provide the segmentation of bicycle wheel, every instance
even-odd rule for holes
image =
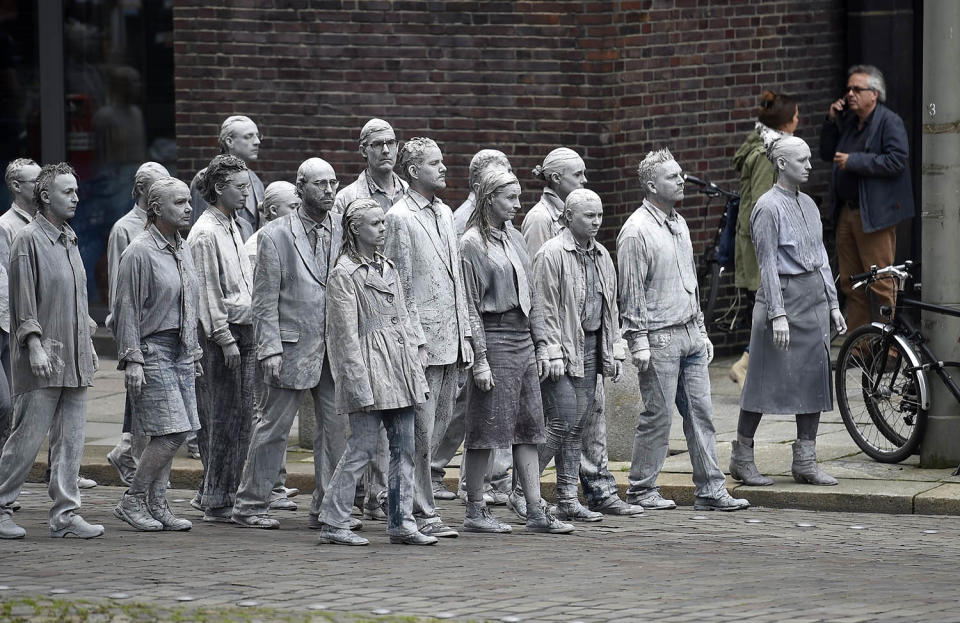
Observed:
[[[881,330],[873,325],[866,325],[853,330],[840,349],[836,370],[836,390],[839,409],[846,428],[858,447],[872,458],[880,462],[893,463],[901,461],[913,454],[920,444],[926,425],[927,413],[919,404],[919,371],[911,369],[910,362],[899,343],[892,340],[885,350]]]

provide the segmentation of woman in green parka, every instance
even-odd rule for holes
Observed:
[[[794,134],[799,122],[798,106],[795,99],[788,95],[765,90],[762,94],[755,127],[735,154],[732,164],[740,176],[739,194],[740,202],[735,243],[735,287],[747,290],[748,294],[747,308],[752,310],[754,296],[760,284],[760,275],[755,250],[750,231],[750,216],[759,197],[772,188],[776,176],[771,162],[767,159],[765,145],[776,136]],[[742,387],[746,374],[749,350],[745,350],[742,356],[731,368],[728,374],[730,379]]]

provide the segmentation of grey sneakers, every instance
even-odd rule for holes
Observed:
[[[749,508],[750,504],[746,499],[735,498],[729,494],[725,489],[717,498],[710,498],[697,496],[695,499],[694,510],[703,511],[735,511]]]
[[[11,515],[6,513],[0,513],[0,539],[16,539],[23,538],[27,532],[24,529],[15,523]]]
[[[154,518],[150,513],[147,507],[146,494],[131,494],[127,490],[113,512],[115,516],[136,529],[142,531],[159,531],[163,530],[163,524]]]
[[[557,518],[563,521],[597,522],[602,521],[603,517],[602,513],[589,510],[581,504],[577,499],[572,500],[558,500],[557,511]]]
[[[463,530],[466,532],[481,533],[512,533],[511,526],[495,518],[487,507],[483,502],[468,503],[463,524]]]
[[[646,510],[667,510],[676,508],[676,504],[672,499],[663,498],[658,487],[647,492],[642,496],[636,499],[635,503]]]
[[[155,497],[148,496],[147,504],[147,508],[151,516],[156,520],[161,523],[163,530],[170,531],[189,531],[192,527],[192,522],[186,519],[176,517],[170,509],[166,498],[161,496]]]
[[[559,520],[549,512],[545,511],[541,508],[534,512],[528,514],[525,528],[526,532],[557,534],[568,534],[575,530],[574,526]]]
[[[89,524],[79,515],[72,515],[68,524],[58,529],[50,528],[50,537],[55,538],[64,538],[71,537],[87,539],[98,537],[104,534],[104,526],[97,524]]]
[[[324,544],[333,544],[353,546],[365,546],[369,544],[368,540],[358,535],[347,529],[337,528],[325,524],[320,528],[319,539],[319,543]],[[432,540],[436,543],[436,538]]]

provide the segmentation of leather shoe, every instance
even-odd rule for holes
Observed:
[[[369,544],[368,540],[358,535],[347,529],[337,528],[325,524],[320,528],[319,543],[324,544],[331,544],[355,546],[364,546]]]
[[[724,490],[717,498],[695,497],[694,510],[701,511],[735,511],[749,508],[750,504],[746,499],[735,498]]]
[[[418,531],[404,535],[390,535],[390,544],[419,545],[433,545],[439,542],[437,538]]]
[[[242,527],[248,528],[271,529],[279,529],[279,522],[275,519],[262,515],[240,515],[233,513],[232,518],[234,523]]]

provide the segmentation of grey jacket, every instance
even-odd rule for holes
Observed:
[[[425,198],[411,190],[386,214],[386,239],[384,255],[392,261],[399,274],[408,309],[418,342],[427,345],[427,365],[444,365],[462,361],[470,331],[457,237],[450,208],[437,198],[433,208]],[[434,216],[433,209],[439,212],[439,222]],[[445,241],[438,232],[438,225],[444,233]]]
[[[390,261],[383,258],[383,275],[366,262],[360,263],[344,254],[330,275],[327,293],[327,330],[338,335],[329,344],[330,367],[335,380],[338,413],[350,413],[365,409],[374,410],[396,409],[423,403],[429,390],[418,355],[419,342],[408,314],[398,273]]]
[[[252,301],[254,329],[258,361],[277,354],[282,355],[279,386],[291,389],[311,389],[319,383],[326,350],[326,280],[316,263],[315,257],[299,214],[294,212],[271,222],[260,230]],[[329,212],[332,233],[327,275],[333,270],[342,242],[342,215]],[[332,339],[341,339],[337,334]]]
[[[546,350],[550,359],[563,358],[566,374],[572,377],[583,377],[584,332],[582,326],[582,312],[586,295],[586,272],[583,256],[578,250],[573,235],[565,228],[560,234],[544,243],[534,260],[533,271],[534,294],[543,301]],[[594,240],[593,245],[596,250],[595,260],[603,296],[601,355],[603,375],[614,376],[616,360],[625,360],[625,349],[620,336],[616,270],[608,251]]]

